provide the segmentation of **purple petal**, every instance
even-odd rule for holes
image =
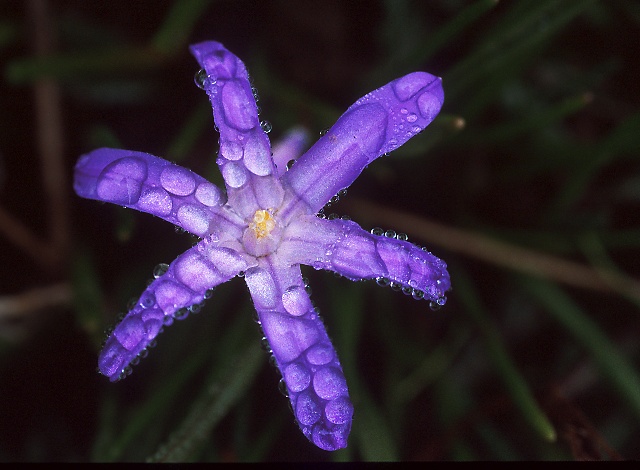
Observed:
[[[354,222],[340,219],[328,220],[312,216],[305,216],[291,223],[285,230],[279,253],[291,263],[307,264],[319,269],[330,270],[352,280],[385,278],[402,286],[424,294],[425,299],[442,302],[446,291],[450,289],[450,279],[444,262],[430,253],[406,241],[375,235],[363,230]]]
[[[285,173],[290,162],[293,162],[299,158],[307,147],[308,133],[303,127],[297,127],[288,131],[282,138],[282,139],[273,146],[273,158],[277,171],[277,176],[280,177]]]
[[[243,221],[222,207],[225,201],[223,194],[217,187],[200,176],[187,169],[146,153],[115,149],[102,148],[80,157],[75,167],[74,180],[74,187],[77,194],[82,197],[118,204],[157,216],[201,237],[216,231],[239,235]]]
[[[257,107],[246,69],[241,60],[217,42],[208,41],[191,46],[191,51],[207,74],[204,86],[212,104],[215,122],[220,134],[220,148],[218,162],[228,190],[230,204],[238,209],[239,214],[246,217],[259,209],[276,207],[282,202],[283,190],[271,189],[279,184],[275,179],[269,177],[276,174],[269,140],[260,125]],[[271,187],[268,191],[253,191],[258,184]],[[267,178],[266,182],[260,180]]]
[[[206,291],[232,278],[240,271],[246,269],[246,263],[240,255],[228,248],[221,247],[206,239],[181,255],[169,265],[165,273],[152,282],[143,293],[134,307],[116,327],[106,342],[99,356],[99,368],[102,374],[109,377],[112,382],[125,376],[127,366],[147,348],[160,331],[163,326],[171,324],[175,314],[182,320],[188,312],[187,307],[204,302]]]
[[[380,156],[397,148],[426,127],[438,114],[444,99],[441,79],[425,72],[416,72],[395,80],[361,98],[344,113],[332,128],[310,148],[282,178],[309,207],[309,212],[316,213],[340,190],[349,186],[369,163]]]
[[[347,386],[339,361],[321,320],[315,311],[305,290],[299,267],[281,263],[274,256],[261,260],[260,265],[247,269],[245,276],[265,336],[268,340],[278,367],[282,374],[296,419],[304,435],[313,443],[325,450],[335,450],[346,446],[353,412],[353,407],[349,399]]]

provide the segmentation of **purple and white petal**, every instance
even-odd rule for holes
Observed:
[[[290,130],[283,136],[281,140],[274,144],[272,148],[274,164],[276,165],[277,177],[281,177],[288,169],[288,167],[300,157],[307,148],[309,136],[308,132],[303,127],[297,127]]]
[[[215,122],[220,134],[220,146],[218,162],[228,190],[230,204],[245,218],[257,210],[272,207],[282,202],[281,198],[268,197],[262,192],[255,193],[252,189],[255,185],[268,186],[280,186],[275,178],[276,170],[271,154],[270,142],[260,123],[257,107],[246,69],[243,62],[218,42],[208,41],[191,46],[191,51],[207,74],[202,84],[210,99],[213,109]]]
[[[445,263],[434,255],[406,241],[373,234],[364,230],[355,222],[341,219],[329,220],[311,216],[298,218],[286,228],[278,254],[292,262],[309,265],[317,269],[330,270],[352,280],[385,278],[402,286],[423,293],[425,299],[442,302],[446,291],[451,287]]]
[[[113,382],[126,375],[126,367],[149,346],[164,325],[170,325],[175,318],[184,319],[188,315],[190,307],[201,304],[207,296],[207,291],[235,276],[247,266],[242,256],[230,249],[222,247],[208,240],[203,240],[177,258],[169,265],[154,274],[157,278],[146,288],[135,305],[115,328],[107,340],[99,356],[99,370]]]
[[[205,179],[189,170],[147,153],[107,148],[101,148],[84,155],[77,162],[74,174],[74,188],[77,194],[83,197],[117,204],[154,215],[170,222],[197,236],[203,237],[209,233],[216,232],[238,236],[244,221],[224,207],[225,198],[220,189]]]
[[[248,269],[245,276],[262,328],[284,380],[295,417],[304,435],[317,446],[327,451],[346,447],[353,412],[344,375],[337,356],[321,320],[312,305],[304,286],[299,267],[280,263],[277,256],[263,258],[259,265]]]
[[[283,177],[283,184],[288,185],[308,206],[311,213],[317,212],[339,191],[350,186],[368,164],[378,157],[395,149],[420,132],[436,117],[444,101],[441,79],[425,72],[416,72],[395,80],[357,100],[339,119],[330,130],[309,149]]]

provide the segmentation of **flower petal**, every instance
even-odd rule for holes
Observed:
[[[297,127],[288,131],[272,148],[274,164],[276,165],[277,175],[280,178],[287,170],[288,165],[299,158],[307,147],[308,133],[303,127]]]
[[[436,117],[443,103],[444,97],[441,79],[425,72],[416,72],[395,80],[361,98],[342,115],[333,127],[310,148],[283,177],[283,184],[288,185],[309,207],[308,213],[316,213],[340,190],[349,186],[369,163],[380,156],[395,149],[420,132]]]
[[[354,222],[340,219],[328,220],[306,215],[289,224],[283,235],[283,241],[278,251],[279,255],[285,258],[290,262],[310,265],[317,269],[326,269],[337,273],[352,280],[385,278],[402,286],[423,293],[426,299],[441,302],[445,294],[451,287],[449,275],[444,262],[430,253],[406,241],[373,234],[365,231]]]
[[[207,74],[204,86],[213,107],[215,123],[220,133],[220,148],[218,162],[228,190],[230,204],[245,218],[257,210],[276,207],[282,202],[283,193],[279,183],[275,178],[276,169],[271,154],[270,141],[260,125],[257,107],[246,69],[242,61],[218,42],[208,41],[191,46],[191,51]],[[259,183],[263,186],[276,187],[273,191],[253,191],[255,187],[261,179],[268,179]]]
[[[215,231],[238,235],[244,222],[223,207],[225,201],[222,192],[217,187],[200,176],[187,169],[146,153],[115,149],[102,148],[81,156],[75,167],[74,180],[74,187],[77,194],[82,197],[114,203],[154,215],[183,228],[187,231],[201,237]]]
[[[173,261],[159,277],[152,282],[142,294],[135,305],[115,328],[103,347],[99,357],[99,368],[101,373],[109,377],[112,382],[124,377],[126,367],[149,346],[164,325],[171,325],[175,314],[182,320],[188,312],[187,308],[204,301],[207,290],[230,279],[247,266],[238,255],[234,257],[229,248],[220,248],[208,240],[203,240],[194,247],[188,250]]]
[[[304,435],[313,443],[325,450],[334,450],[345,447],[350,429],[353,407],[349,399],[347,386],[339,361],[321,320],[313,307],[305,290],[299,267],[279,263],[278,258],[272,256],[261,260],[259,265],[246,271],[245,276],[260,322],[286,386],[295,417]]]

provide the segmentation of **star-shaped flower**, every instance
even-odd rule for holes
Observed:
[[[107,339],[99,358],[99,370],[114,382],[130,374],[132,361],[143,355],[163,327],[197,309],[217,285],[244,275],[263,331],[285,384],[297,423],[306,437],[321,449],[334,450],[345,447],[351,426],[353,408],[338,356],[307,293],[300,269],[301,264],[335,272],[351,280],[380,279],[397,284],[418,297],[441,305],[451,285],[445,263],[428,252],[402,239],[366,231],[350,220],[323,217],[321,208],[350,185],[367,165],[380,156],[395,149],[420,132],[436,117],[444,101],[440,78],[420,71],[401,77],[359,99],[310,149],[297,159],[301,152],[300,134],[295,132],[272,154],[269,140],[259,120],[256,103],[244,63],[218,42],[208,41],[191,46],[191,51],[203,69],[196,75],[196,82],[207,92],[213,107],[215,123],[220,133],[218,163],[225,182],[226,192],[187,169],[143,152],[103,148],[82,156],[75,167],[74,189],[82,197],[119,204],[158,216],[200,238],[200,242],[154,273],[155,278]]]

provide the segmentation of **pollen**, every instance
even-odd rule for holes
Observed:
[[[249,225],[249,226],[254,232],[257,239],[261,239],[270,235],[271,231],[276,227],[276,223],[270,212],[266,210],[257,210],[254,215],[253,220]]]

